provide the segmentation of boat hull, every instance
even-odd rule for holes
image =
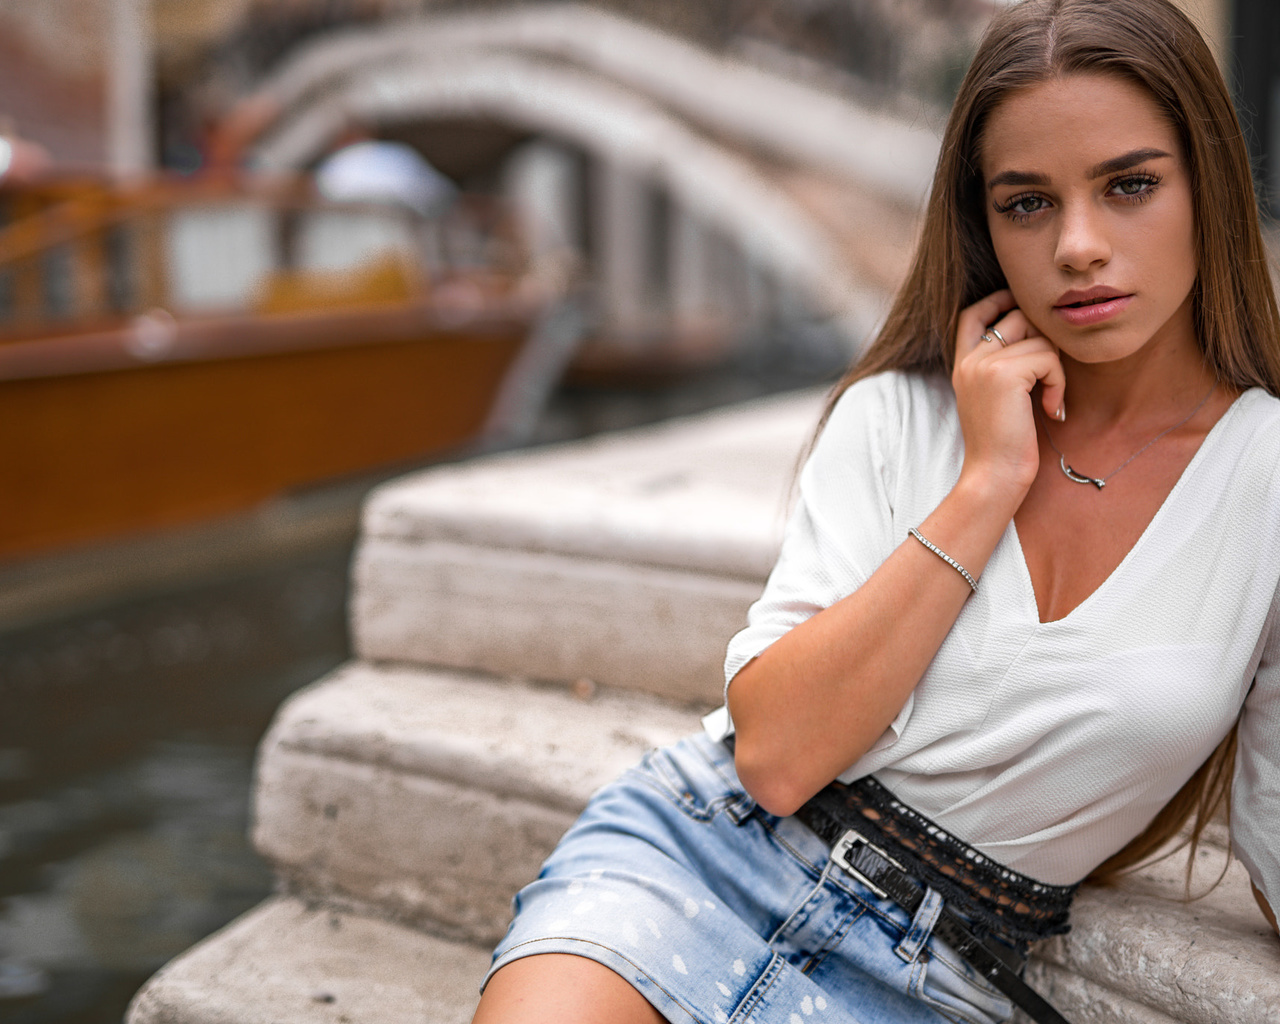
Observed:
[[[519,318],[441,326],[402,317],[382,332],[366,317],[356,341],[341,342],[330,318],[328,337],[308,331],[306,344],[289,344],[290,324],[260,345],[245,333],[272,328],[260,319],[175,332],[167,350],[152,362],[119,355],[137,347],[137,332],[129,329],[68,341],[61,354],[45,342],[27,354],[11,344],[0,350],[0,480],[0,559],[22,556],[216,517],[244,509],[289,490],[438,457],[475,440],[529,327]],[[218,336],[233,355],[218,357]]]

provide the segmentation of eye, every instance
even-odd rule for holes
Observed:
[[[1128,175],[1112,180],[1109,189],[1112,193],[1125,200],[1144,201],[1149,198],[1160,184],[1160,177],[1152,174],[1143,173]]]
[[[997,212],[1005,215],[1016,222],[1022,222],[1048,207],[1048,201],[1041,195],[1034,193],[1024,193],[1015,196],[1003,203],[994,202],[993,207]]]

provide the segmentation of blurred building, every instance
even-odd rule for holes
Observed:
[[[811,155],[770,138],[769,120],[783,131],[821,132],[802,103],[722,116],[725,107],[748,102],[722,72],[731,65],[756,71],[753,83],[802,84],[821,106],[904,107],[903,122],[936,122],[991,9],[990,0],[912,0],[896,3],[837,0],[722,0],[693,4],[668,0],[615,0],[590,5],[405,0],[249,0],[235,25],[170,59],[169,31],[158,33],[161,151],[167,164],[184,169],[229,163],[293,170],[311,169],[355,133],[411,145],[466,191],[498,193],[517,204],[534,255],[548,271],[585,283],[594,303],[595,328],[579,363],[629,372],[645,361],[660,371],[707,365],[733,349],[780,350],[772,340],[785,336],[788,355],[830,372],[847,362],[897,280],[923,189],[915,154],[899,174],[906,187],[880,182],[863,203],[841,203],[849,168],[821,167],[813,181]],[[669,88],[634,73],[639,51],[651,60],[649,79],[670,57]],[[842,209],[870,203],[882,252],[868,250],[867,218]],[[843,123],[846,147],[861,140],[858,116]]]

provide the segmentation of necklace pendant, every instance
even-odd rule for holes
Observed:
[[[1095,478],[1081,474],[1065,463],[1065,456],[1060,455],[1060,467],[1065,476],[1074,482],[1082,484],[1093,484],[1097,489],[1101,490],[1105,485],[1105,479]]]

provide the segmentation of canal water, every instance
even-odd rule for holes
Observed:
[[[246,842],[253,752],[274,708],[288,694],[343,661],[348,649],[344,612],[350,545],[342,544],[298,559],[103,608],[0,637],[0,828],[0,1020],[7,1022],[118,1022],[133,991],[165,961],[260,900],[271,888],[271,876]]]
[[[318,547],[111,600],[0,631],[0,1021],[4,1024],[118,1024],[133,993],[162,964],[262,899],[271,890],[272,876],[247,843],[254,749],[280,700],[347,659],[349,648],[345,611],[354,528]],[[547,412],[537,441],[561,440],[692,412],[831,376],[830,365],[783,372],[725,372],[670,387],[627,391],[563,391]]]

